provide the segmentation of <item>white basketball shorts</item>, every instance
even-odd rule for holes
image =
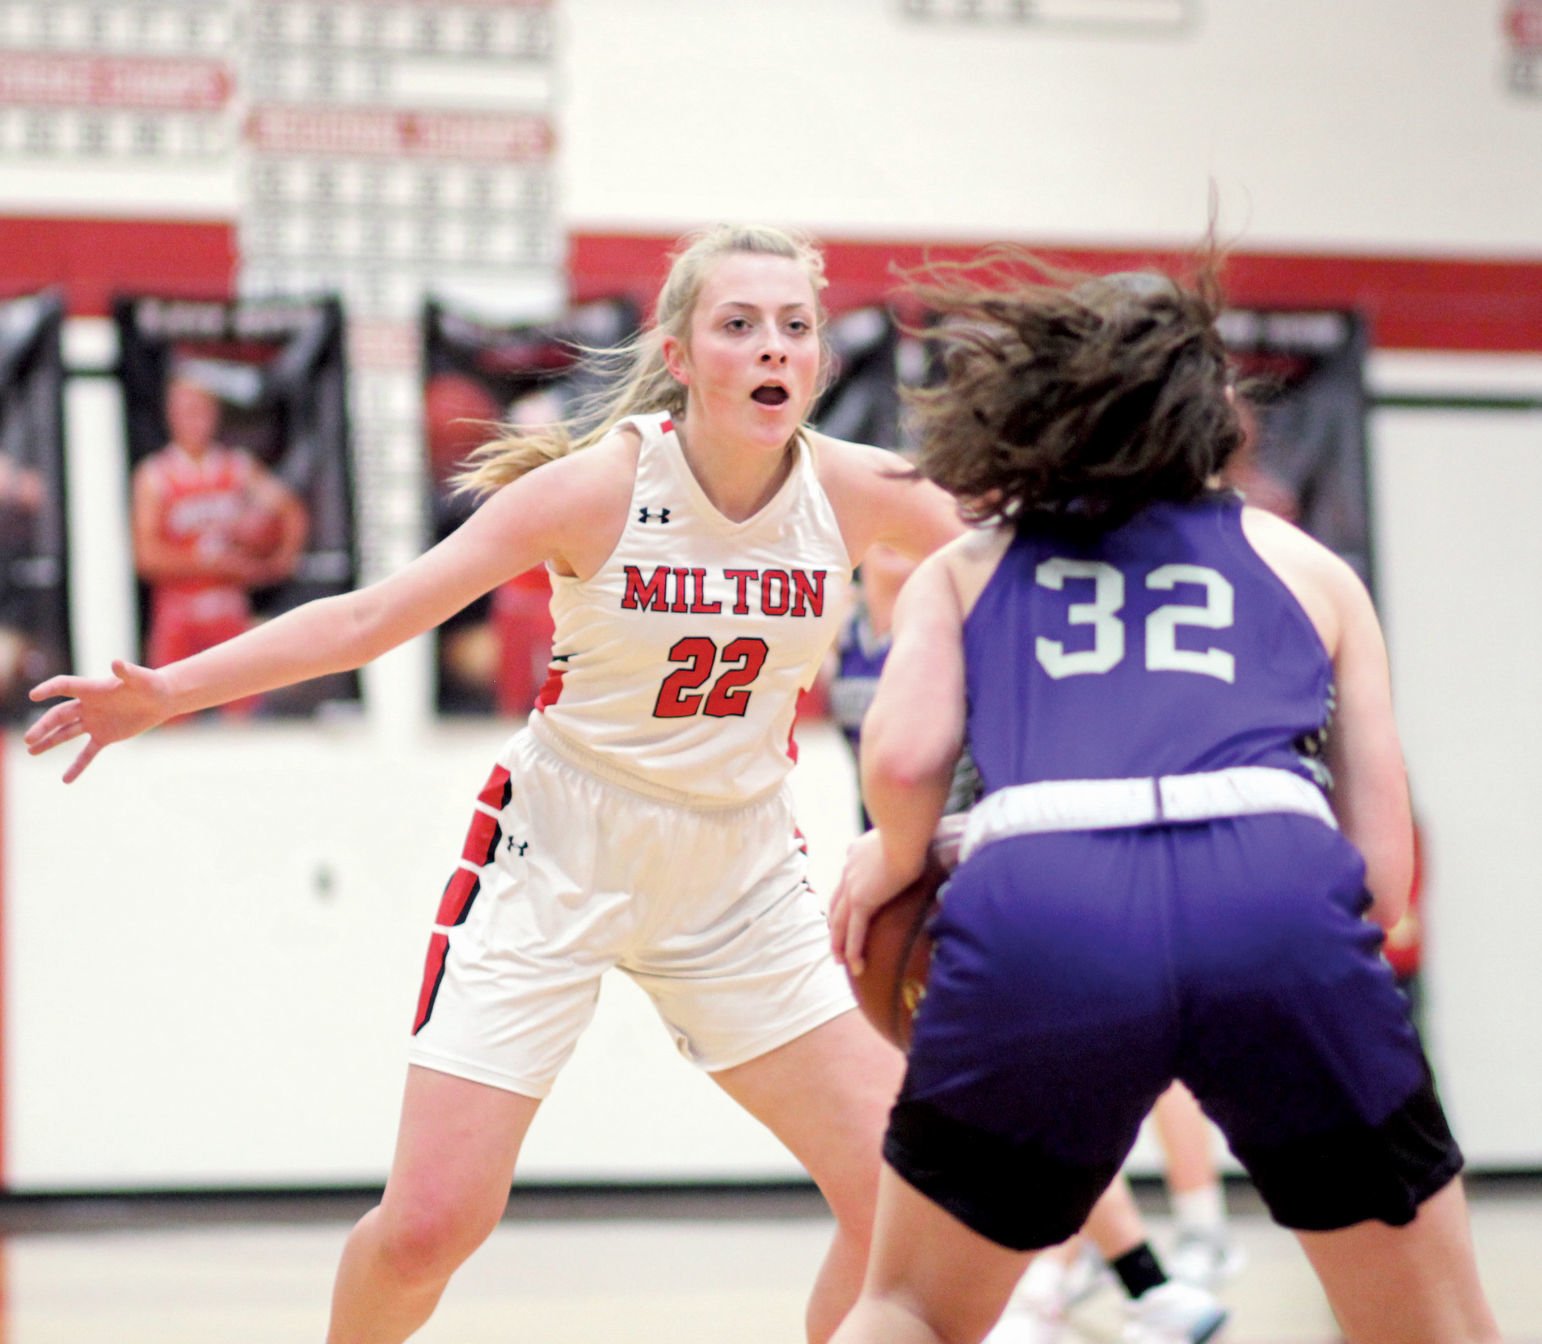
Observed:
[[[480,794],[457,868],[445,888],[430,941],[408,1057],[415,1064],[534,1097],[544,1098],[594,1012],[601,975],[616,966],[648,992],[682,1053],[706,1071],[722,1070],[758,1057],[854,1007],[849,985],[830,952],[824,909],[806,879],[806,858],[785,788],[766,799],[727,809],[704,809],[658,799],[577,765],[524,729],[513,737]]]

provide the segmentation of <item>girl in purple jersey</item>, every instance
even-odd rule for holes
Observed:
[[[858,967],[871,914],[920,873],[965,736],[985,783],[937,920],[930,981],[888,1133],[874,1247],[861,1299],[836,1336],[838,1344],[982,1339],[1034,1250],[1057,1244],[1078,1227],[1129,1151],[1142,1117],[1178,1077],[1219,1125],[1277,1221],[1296,1231],[1351,1344],[1498,1340],[1478,1279],[1454,1144],[1403,1000],[1377,950],[1409,893],[1412,828],[1383,640],[1367,592],[1346,564],[1295,528],[1217,488],[1217,475],[1242,438],[1226,355],[1214,325],[1222,301],[1211,256],[1190,287],[1152,276],[1079,281],[1007,254],[927,276],[920,297],[944,318],[945,378],[917,398],[921,472],[957,495],[983,527],[923,562],[898,602],[894,643],[863,731],[860,775],[875,829],[854,843],[831,912],[836,954]]]
[[[822,255],[806,241],[776,228],[723,226],[693,237],[674,259],[648,330],[614,371],[585,424],[511,434],[474,455],[470,483],[487,500],[457,531],[397,573],[359,591],[310,603],[204,653],[154,670],[115,661],[109,677],[59,676],[34,688],[34,700],[59,699],[26,734],[32,754],[83,741],[64,778],[73,781],[103,749],[178,715],[365,663],[442,622],[479,596],[544,562],[553,578],[558,649],[540,708],[495,764],[435,921],[417,1015],[396,1151],[383,1199],[351,1232],[336,1280],[328,1344],[385,1344],[406,1339],[428,1319],[453,1272],[498,1224],[527,1128],[592,1012],[601,974],[618,966],[647,990],[685,1053],[784,1142],[829,1199],[837,1228],[808,1305],[808,1339],[825,1341],[857,1294],[870,1230],[882,1129],[902,1060],[863,1020],[829,951],[823,911],[809,885],[785,780],[795,702],[826,654],[852,567],[880,542],[922,555],[962,531],[952,499],[931,484],[897,476],[890,452],[819,435],[805,423],[825,373]]]

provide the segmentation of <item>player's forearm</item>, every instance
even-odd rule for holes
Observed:
[[[354,670],[386,651],[393,644],[373,629],[360,592],[314,600],[240,635],[163,669],[175,714],[193,712],[332,673]]]
[[[914,769],[917,763],[864,750],[862,777],[864,803],[875,829],[879,830],[890,867],[920,873],[945,806],[951,780],[951,769]]]

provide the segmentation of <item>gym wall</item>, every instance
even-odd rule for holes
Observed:
[[[369,578],[411,556],[424,539],[418,314],[426,292],[485,305],[497,320],[544,320],[570,300],[652,292],[670,238],[721,217],[806,226],[831,244],[832,299],[848,307],[885,291],[890,257],[1006,239],[1116,264],[1179,252],[1205,232],[1214,194],[1222,235],[1236,240],[1239,303],[1357,310],[1369,322],[1371,504],[1378,584],[1428,855],[1425,1025],[1443,1092],[1475,1169],[1542,1169],[1542,1017],[1538,727],[1542,551],[1531,502],[1542,495],[1542,185],[1535,168],[1542,109],[1515,2],[1440,0],[1412,19],[1397,0],[1160,6],[1174,23],[1111,27],[1096,0],[1071,25],[1014,24],[986,0],[987,18],[955,22],[944,1],[528,0],[296,0],[118,6],[161,17],[119,34],[131,65],[70,96],[48,72],[79,71],[85,0],[37,0],[66,18],[27,24],[28,4],[9,6],[0,41],[0,268],[4,296],[63,286],[73,646],[80,668],[97,671],[138,639],[124,502],[124,416],[108,305],[115,291],[212,296],[326,287],[348,314],[362,569]],[[366,670],[360,709],[314,721],[195,725],[114,748],[67,790],[59,758],[27,759],[13,728],[0,744],[1,1185],[16,1192],[375,1184],[389,1162],[412,1008],[431,916],[488,762],[511,724],[436,716],[429,642],[416,641]],[[792,1159],[675,1054],[645,999],[619,978],[530,1138],[522,1180],[644,1182],[796,1179]],[[839,741],[819,730],[806,739],[795,782],[817,874],[827,888],[855,823],[852,773]],[[156,56],[159,27],[196,8],[207,17],[196,48]],[[166,59],[185,77],[173,98],[143,62]],[[139,124],[156,124],[166,153],[146,159]]]

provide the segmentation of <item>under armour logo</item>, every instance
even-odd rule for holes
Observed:
[[[646,524],[654,519],[663,524],[668,524],[671,510],[668,506],[659,508],[655,515],[653,511],[646,507],[639,507],[639,522]]]
[[[516,841],[514,837],[509,836],[507,840],[506,848],[510,851],[516,852],[519,857],[524,857],[529,846],[529,842],[522,842]]]

